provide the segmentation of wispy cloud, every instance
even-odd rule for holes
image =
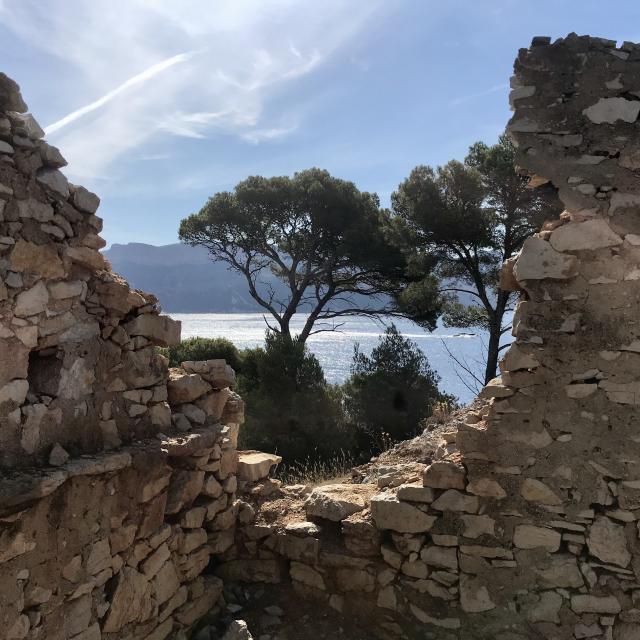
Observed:
[[[77,109],[59,120],[45,127],[45,134],[50,135],[79,119],[83,116],[92,112],[107,104],[120,94],[130,89],[151,79],[158,74],[168,69],[173,66],[189,59],[192,53],[183,53],[171,57],[150,67],[142,72],[130,78],[114,89],[108,92],[98,99],[89,104]]]
[[[230,135],[250,144],[263,144],[294,133],[301,125],[308,100],[306,94],[295,94],[296,82],[311,74],[349,43],[383,4],[383,0],[355,4],[348,0],[324,0],[322,13],[317,11],[316,0],[117,0],[47,0],[18,0],[0,5],[0,24],[11,30],[33,52],[39,51],[59,70],[50,90],[56,92],[56,105],[64,108],[45,129],[51,141],[61,148],[70,164],[66,173],[87,183],[117,174],[117,161],[126,155],[130,161],[145,155],[144,145],[153,138],[153,153],[170,153],[177,136],[197,140]],[[275,105],[286,102],[286,115]]]
[[[298,128],[293,124],[285,127],[277,127],[262,129],[255,129],[242,134],[242,139],[253,144],[258,144],[261,142],[271,140],[285,136],[292,133]]]
[[[506,91],[509,87],[508,83],[500,83],[502,84],[495,85],[485,90],[478,92],[458,97],[450,101],[451,106],[456,106],[462,104],[496,93]]]

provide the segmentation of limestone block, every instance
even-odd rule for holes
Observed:
[[[399,500],[408,502],[429,503],[433,502],[434,498],[434,492],[432,488],[428,487],[424,487],[418,483],[414,483],[410,484],[406,484],[399,486],[396,495]]]
[[[305,506],[307,517],[323,518],[337,522],[344,520],[353,514],[361,511],[366,508],[368,501],[376,490],[370,485],[346,485],[336,484],[322,486],[313,490],[306,499]],[[242,460],[242,453],[240,459]]]
[[[515,391],[511,388],[503,384],[502,378],[499,376],[494,378],[487,383],[480,392],[478,397],[486,399],[497,398],[506,398],[514,395]]]
[[[68,247],[65,251],[66,255],[74,262],[91,271],[99,271],[107,268],[107,264],[105,259],[99,251],[86,247]]]
[[[172,473],[167,495],[166,514],[172,514],[177,513],[186,505],[190,505],[200,493],[204,482],[205,472],[185,469],[177,469]]]
[[[168,428],[171,424],[171,409],[167,402],[161,402],[150,407],[149,412],[149,416],[151,423],[161,429]]]
[[[472,494],[478,496],[496,499],[501,499],[507,496],[506,492],[503,488],[497,481],[490,478],[478,478],[469,483],[466,489],[467,492]]]
[[[466,484],[466,471],[462,465],[447,461],[437,461],[426,467],[423,476],[423,486],[428,487],[442,489],[464,489]]]
[[[388,609],[395,611],[397,608],[397,598],[394,586],[388,586],[381,589],[378,593],[377,602],[377,606],[381,608]]]
[[[396,569],[400,569],[403,562],[403,555],[390,547],[385,545],[381,546],[381,553],[383,558],[385,562],[391,566]]]
[[[562,504],[562,500],[544,483],[534,478],[525,478],[522,484],[520,493],[524,499],[531,502],[535,502],[546,505],[558,505]]]
[[[213,359],[204,361],[186,361],[181,363],[181,367],[186,371],[190,373],[198,373],[216,389],[221,389],[235,386],[236,382],[235,372],[231,366],[227,364],[224,359]]]
[[[191,553],[202,546],[207,543],[207,532],[201,528],[199,529],[194,529],[184,532],[179,541],[178,546],[178,550],[180,554],[186,555]]]
[[[223,389],[215,390],[200,397],[195,401],[195,405],[204,411],[205,415],[215,422],[219,421],[223,414],[225,406],[230,394],[228,387]]]
[[[421,559],[428,565],[432,567],[441,568],[456,572],[457,572],[458,568],[457,549],[454,547],[442,547],[434,545],[430,545],[423,548],[420,554]]]
[[[30,621],[27,615],[21,614],[6,631],[6,640],[22,640],[26,638],[31,627]]]
[[[514,274],[519,283],[532,280],[553,279],[562,280],[574,277],[578,271],[578,259],[574,256],[560,253],[553,248],[550,243],[538,237],[530,237],[525,241],[521,252],[514,267]]]
[[[539,364],[538,360],[537,360],[516,345],[511,345],[505,355],[500,362],[500,367],[503,372],[506,371],[511,372],[536,368]]]
[[[196,424],[201,425],[205,423],[206,417],[205,412],[194,404],[188,403],[180,406],[180,412],[187,417],[192,424]]]
[[[618,614],[621,610],[621,604],[614,595],[604,596],[583,595],[579,594],[571,596],[571,609],[576,613]]]
[[[628,549],[624,526],[616,524],[604,515],[596,518],[595,522],[590,526],[587,538],[587,545],[590,553],[605,563],[614,564],[626,568],[631,560],[631,554]]]
[[[541,593],[537,602],[530,607],[526,612],[527,619],[532,623],[543,622],[547,622],[556,624],[560,624],[559,611],[563,603],[563,599],[561,595],[554,591],[546,591]]]
[[[461,515],[460,518],[465,527],[462,534],[464,537],[473,539],[481,536],[482,535],[495,535],[495,521],[487,515]]]
[[[619,210],[617,209],[636,209],[640,204],[640,195],[616,191],[611,194],[609,210],[608,211],[609,215],[611,216]]]
[[[106,633],[112,633],[118,631],[128,624],[142,619],[143,610],[149,605],[144,600],[150,600],[150,590],[146,577],[131,567],[125,566],[115,579],[115,587],[108,612],[102,630]]]
[[[56,193],[66,200],[70,196],[69,184],[66,178],[58,169],[45,168],[39,170],[36,176],[36,180]]]
[[[444,511],[448,511],[472,513],[477,513],[479,509],[479,500],[477,496],[469,495],[453,489],[449,489],[433,502],[432,507],[437,510]]]
[[[552,232],[549,242],[554,249],[559,252],[572,251],[595,250],[620,245],[623,241],[621,237],[613,231],[604,219],[596,218],[596,219],[562,225]]]
[[[468,613],[479,613],[491,610],[496,607],[490,596],[489,592],[483,581],[479,578],[465,574],[461,574],[460,579],[460,602],[462,610]]]
[[[379,529],[396,531],[402,533],[419,533],[429,531],[434,524],[437,518],[427,514],[408,503],[399,501],[392,493],[381,493],[371,498],[371,511],[374,522]]]
[[[211,390],[211,386],[197,374],[187,374],[178,369],[173,368],[169,370],[169,379],[167,385],[169,403],[172,405],[190,403],[207,393]]]
[[[246,622],[241,620],[233,620],[222,637],[222,640],[254,640],[250,633]]]
[[[34,286],[18,294],[16,298],[16,304],[14,310],[15,315],[21,317],[26,317],[36,315],[44,311],[47,307],[49,299],[49,294],[46,286],[43,281],[38,281]]]
[[[125,325],[125,329],[130,336],[142,336],[147,338],[156,345],[165,347],[180,344],[181,325],[180,321],[174,320],[167,316],[145,313],[138,316]],[[186,400],[182,402],[190,402],[190,400]]]
[[[577,560],[574,556],[566,555],[554,555],[549,557],[549,563],[547,567],[534,569],[537,578],[537,582],[543,587],[548,588],[581,588],[584,584],[584,580],[577,564]]]
[[[326,588],[323,576],[318,571],[307,565],[296,561],[291,561],[290,572],[291,579],[302,583],[310,587],[324,591]]]
[[[357,591],[362,592],[374,592],[376,585],[375,577],[370,573],[365,570],[353,568],[338,568],[335,573],[335,581],[337,586],[340,591],[345,592]]]
[[[24,402],[30,386],[26,380],[13,380],[0,388],[0,405],[7,403],[11,403],[15,405],[20,405]],[[1,364],[0,366],[0,377],[1,375]]]
[[[636,100],[630,100],[620,97],[601,98],[594,104],[584,109],[582,113],[590,120],[596,124],[600,124],[604,123],[613,124],[620,120],[631,123],[636,121],[640,110],[640,103]]]
[[[15,126],[23,130],[30,139],[39,139],[44,137],[45,133],[31,113],[10,113],[9,115]]]
[[[48,244],[40,245],[20,239],[14,245],[9,257],[10,263],[10,268],[14,271],[32,273],[40,276],[44,278],[60,278],[65,276],[65,269],[61,260],[55,247]]]
[[[516,526],[514,534],[514,545],[519,548],[524,549],[529,549],[542,548],[554,553],[559,549],[561,541],[561,534],[553,529],[532,525],[523,524]]]
[[[282,460],[281,456],[254,451],[242,451],[238,453],[237,471],[239,479],[249,482],[255,482],[264,478],[268,477],[272,467],[280,463]]]
[[[429,569],[426,564],[426,563],[420,560],[411,560],[411,559],[402,562],[400,570],[404,575],[417,579],[426,579],[429,574]]]
[[[17,202],[19,215],[20,218],[30,218],[42,223],[44,223],[52,221],[54,216],[54,210],[52,206],[34,199],[29,199],[27,200],[20,200]]]
[[[98,208],[100,201],[99,197],[82,186],[77,186],[73,185],[72,190],[71,202],[79,210],[89,214],[94,214]]]
[[[222,486],[217,480],[213,474],[207,474],[206,478],[203,485],[202,492],[205,495],[212,498],[217,498],[221,496],[223,492]]]
[[[145,575],[148,580],[151,580],[160,570],[169,559],[171,554],[166,543],[163,543],[149,556],[140,564],[140,571]]]

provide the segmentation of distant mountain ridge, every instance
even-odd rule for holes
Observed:
[[[251,298],[245,278],[229,269],[225,263],[212,261],[204,247],[193,247],[180,243],[158,246],[133,242],[125,244],[114,244],[103,253],[111,263],[114,271],[126,278],[133,287],[150,292],[157,296],[164,311],[170,313],[244,313],[265,311]],[[277,278],[271,277],[269,283],[276,294],[282,299],[287,299],[288,290]],[[458,298],[467,305],[476,301],[470,296],[462,293]],[[366,305],[370,300],[363,299],[361,304]]]
[[[201,247],[191,247],[180,243],[158,246],[141,243],[113,244],[104,254],[111,263],[114,271],[126,278],[133,287],[151,292],[158,297],[164,311],[171,313],[201,313],[252,312],[262,310],[249,295],[246,282],[243,277],[229,270],[224,263],[214,262],[210,259],[207,250]]]

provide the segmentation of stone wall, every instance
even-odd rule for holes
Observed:
[[[0,73],[0,639],[90,640],[116,638],[159,640],[184,636],[219,600],[223,585],[217,577],[201,575],[213,557],[233,544],[237,507],[235,503],[238,429],[243,419],[243,401],[231,390],[236,376],[223,360],[187,362],[173,369],[155,347],[173,344],[180,340],[180,324],[160,314],[155,296],[134,290],[111,270],[98,250],[103,246],[97,196],[68,182],[59,169],[66,164],[59,151],[42,140],[43,132],[25,107],[16,84]]]
[[[228,580],[291,581],[302,597],[314,597],[335,608],[364,616],[380,637],[495,639],[499,640],[568,639],[634,640],[640,637],[640,443],[636,418],[640,397],[640,180],[640,46],[572,35],[553,43],[542,37],[518,53],[510,96],[515,112],[508,129],[518,147],[519,162],[531,176],[532,186],[552,181],[567,210],[526,242],[519,258],[504,267],[503,282],[522,293],[513,324],[514,342],[500,363],[502,375],[485,388],[474,406],[445,428],[416,440],[405,460],[385,455],[358,478],[361,483],[316,488],[252,485],[243,493],[236,544],[225,552],[217,574]]]
[[[640,46],[573,36],[554,42],[539,37],[517,57],[511,97],[515,113],[508,127],[532,186],[550,181],[558,190],[567,210],[526,242],[519,257],[504,267],[503,285],[522,292],[513,327],[514,342],[500,363],[502,376],[487,385],[474,405],[447,423],[354,472],[354,482],[320,487],[284,486],[268,477],[277,457],[234,450],[243,402],[229,389],[234,379],[225,362],[187,363],[172,371],[152,347],[179,339],[178,326],[159,315],[154,297],[130,289],[100,258],[96,197],[64,180],[60,153],[40,140],[41,133],[10,80],[0,77],[0,240],[3,278],[0,347],[0,463],[0,623],[7,638],[170,638],[186,634],[220,599],[224,582],[292,584],[301,599],[311,598],[361,620],[378,638],[632,640],[640,637],[640,443],[634,418],[640,401],[638,304],[640,300],[640,135]]]

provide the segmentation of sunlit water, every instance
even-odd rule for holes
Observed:
[[[466,332],[461,330],[441,327],[430,333],[410,321],[396,319],[395,324],[403,335],[414,341],[426,355],[431,366],[441,376],[440,389],[454,395],[463,403],[470,401],[476,393],[463,384],[473,385],[470,375],[462,371],[448,353],[447,349],[460,361],[473,368],[480,378],[483,370],[483,360],[487,337],[483,331]],[[379,338],[384,331],[384,325],[367,318],[356,317],[347,319],[339,331],[322,333],[311,336],[307,345],[318,358],[329,382],[343,382],[349,375],[355,342],[360,343],[361,351],[368,353],[378,344]],[[239,348],[260,346],[264,343],[265,323],[262,315],[257,313],[235,314],[170,314],[173,318],[182,321],[182,337],[223,337],[229,339]],[[305,316],[297,315],[291,324],[294,332],[302,328]]]

